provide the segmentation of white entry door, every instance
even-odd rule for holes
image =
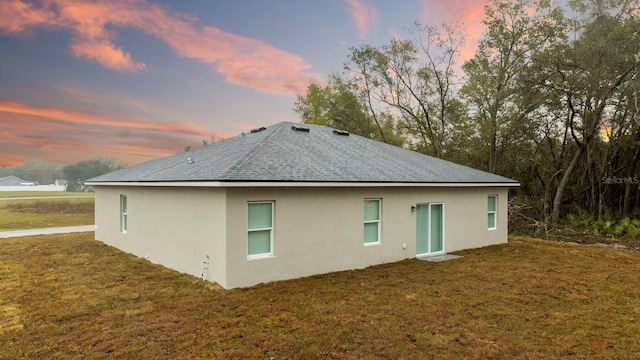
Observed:
[[[416,232],[416,251],[417,255],[428,255],[444,253],[444,204],[440,203],[432,203],[428,204],[420,204],[416,206],[416,223],[417,227]]]

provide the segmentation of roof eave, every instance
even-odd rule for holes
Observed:
[[[96,186],[127,186],[150,187],[215,187],[224,188],[251,187],[520,187],[520,182],[355,182],[307,181],[308,182],[298,181],[108,181],[92,182],[88,181],[84,184]]]

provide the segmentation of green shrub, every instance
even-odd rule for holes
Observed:
[[[597,234],[611,235],[616,232],[616,228],[614,228],[615,222],[611,220],[599,220],[594,223],[590,226],[594,229],[594,233]]]
[[[629,218],[624,218],[616,225],[613,231],[613,235],[617,236],[621,236],[625,234],[627,231],[630,222]]]
[[[582,209],[578,209],[577,214],[569,213],[564,217],[564,221],[565,225],[572,227],[589,227],[593,225],[594,219],[590,212],[586,210]]]
[[[604,221],[600,220],[593,224],[594,232],[597,234],[610,235],[619,237],[627,235],[634,239],[640,237],[640,219],[631,219],[626,217],[615,223],[610,220]]]

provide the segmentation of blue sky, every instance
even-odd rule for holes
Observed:
[[[113,0],[109,1],[63,0],[3,0],[0,6],[0,166],[13,166],[34,158],[65,164],[70,164],[100,156],[116,158],[131,165],[180,152],[188,145],[200,147],[202,139],[231,137],[255,127],[266,126],[282,121],[300,121],[293,110],[296,94],[303,93],[310,81],[322,82],[329,73],[340,70],[351,46],[387,44],[394,36],[403,36],[414,21],[435,25],[443,21],[460,23],[468,34],[468,49],[472,54],[480,32],[484,0],[402,0],[224,1]]]

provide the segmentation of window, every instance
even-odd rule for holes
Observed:
[[[380,227],[381,199],[364,199],[364,244],[367,245],[380,243]]]
[[[121,219],[120,224],[122,234],[127,232],[128,223],[127,225],[127,215],[128,217],[127,208],[127,196],[125,195],[120,195],[120,205]]]
[[[492,230],[497,228],[496,218],[497,214],[497,195],[489,195],[488,198],[488,230]]]
[[[256,202],[248,204],[248,258],[257,258],[273,256],[273,202]]]

